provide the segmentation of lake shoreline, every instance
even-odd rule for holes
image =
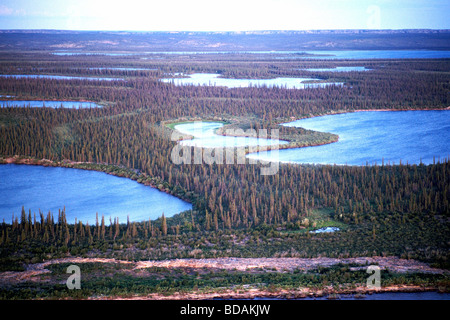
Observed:
[[[192,199],[177,194],[161,183],[157,183],[150,181],[152,177],[148,178],[145,174],[145,181],[139,181],[139,178],[135,179],[132,176],[130,171],[132,171],[136,174],[140,174],[138,171],[115,165],[89,162],[79,162],[71,160],[65,160],[57,162],[47,159],[38,159],[30,157],[21,156],[3,157],[0,154],[0,165],[5,164],[30,165],[49,167],[53,167],[77,169],[91,171],[101,172],[118,177],[129,179],[145,186],[147,186],[175,197],[188,203],[193,204]],[[110,172],[102,170],[98,170],[101,168],[92,168],[84,167],[89,165],[96,166],[105,166],[112,169],[114,168],[128,171],[129,175],[122,173],[118,174],[113,171]]]
[[[321,117],[329,119],[333,116],[339,116],[353,119],[357,117],[357,113],[366,112],[390,112],[411,111],[411,114],[405,115],[404,116],[397,115],[398,119],[407,119],[415,117],[413,112],[439,111],[450,111],[450,106],[445,108],[432,108],[410,109],[406,108],[398,109],[386,109],[388,108],[372,109],[340,110],[324,113],[312,115],[308,115],[298,118],[293,117],[288,121],[278,122],[278,125],[283,126],[305,128],[305,129],[320,132],[328,132],[337,135],[339,139],[333,142],[321,144],[324,145],[331,144],[339,141],[341,136],[346,138],[347,143],[346,147],[348,148],[348,141],[351,139],[355,140],[355,146],[357,141],[353,138],[348,138],[354,136],[358,137],[358,134],[350,133],[346,131],[345,126],[338,126],[332,129],[334,127],[308,126],[309,123],[321,123],[322,119],[316,119]],[[382,159],[378,159],[372,156],[373,160],[360,163],[352,162],[350,157],[338,159],[334,159],[334,163],[329,160],[331,155],[330,148],[326,149],[322,149],[327,151],[328,161],[322,162],[318,152],[311,151],[316,158],[313,160],[309,160],[304,157],[299,159],[298,157],[292,160],[293,156],[287,157],[279,156],[284,160],[274,160],[270,159],[270,152],[261,156],[254,153],[252,157],[254,159],[262,161],[276,161],[280,163],[300,164],[321,165],[357,166],[371,165],[375,165],[378,163],[382,163]],[[405,164],[403,159],[397,155],[398,159],[394,157],[393,164],[391,165]],[[294,147],[287,145],[282,147],[272,149],[299,149],[304,146]],[[339,154],[346,152],[350,154],[348,149],[342,149],[342,143],[341,145],[341,149],[337,150]],[[410,163],[407,157],[406,164],[409,165],[419,164],[419,161]],[[428,154],[428,164],[434,163],[430,161],[431,155]],[[374,114],[366,116],[375,118],[379,117]],[[359,132],[360,135],[364,136],[366,132]],[[294,153],[286,153],[283,155],[291,155]],[[443,156],[444,162],[447,157]],[[305,151],[298,151],[304,154]],[[439,153],[436,157],[440,158]],[[340,128],[345,130],[337,130]],[[387,136],[386,132],[382,132]]]
[[[160,82],[172,84],[178,86],[206,86],[223,87],[229,89],[254,87],[259,88],[269,87],[270,88],[294,89],[301,90],[311,88],[323,88],[331,85],[344,86],[344,82],[327,82],[326,79],[297,77],[280,76],[276,76],[272,78],[235,78],[223,77],[223,75],[219,73],[202,73],[197,73],[185,74],[181,77],[167,78],[160,79]]]
[[[234,146],[228,147],[232,149],[243,148],[246,155],[253,154],[260,152],[275,150],[291,149],[307,147],[319,146],[333,143],[339,141],[339,136],[332,134],[327,141],[317,142],[311,142],[299,140],[294,136],[286,135],[276,138],[280,141],[287,142],[283,143],[269,145]],[[244,138],[258,138],[255,130],[255,135],[251,135],[241,132],[244,134],[228,134],[223,130],[228,130],[230,125],[235,125],[239,123],[229,119],[224,120],[184,120],[176,122],[172,122],[164,123],[165,126],[174,131],[178,131],[182,135],[177,142],[197,139],[191,134],[181,132],[174,128],[178,125],[186,124],[196,122],[223,122],[225,126],[215,129],[214,134],[219,137]],[[202,149],[212,149],[218,147],[201,146]],[[273,139],[268,137],[262,139]],[[228,148],[226,145],[222,148]],[[242,129],[238,127],[234,129]],[[265,162],[265,160],[260,160]]]
[[[282,125],[288,123],[300,120],[313,118],[331,115],[336,115],[349,113],[360,112],[377,112],[400,111],[450,111],[450,106],[443,108],[422,108],[406,109],[408,108],[394,109],[385,108],[377,109],[355,109],[333,110],[329,112],[322,113],[316,114],[310,114],[306,116],[295,118],[297,117],[291,117],[287,122],[287,119],[276,123],[279,125]]]
[[[324,298],[328,300],[340,300],[340,296],[347,296],[352,295],[354,300],[364,300],[365,296],[387,293],[421,293],[425,292],[448,293],[442,292],[436,287],[424,287],[417,285],[401,285],[399,286],[392,286],[379,289],[368,289],[365,287],[358,287],[354,289],[346,290],[336,290],[331,287],[317,290],[306,288],[302,288],[298,290],[289,290],[283,289],[273,291],[256,289],[224,290],[223,289],[218,292],[196,293],[197,292],[187,293],[177,293],[170,295],[159,294],[143,295],[133,295],[130,297],[91,297],[87,300],[258,300],[262,299],[271,300],[294,300],[317,299]]]
[[[308,147],[315,147],[327,145],[339,142],[340,138],[338,134],[328,132],[312,130],[320,134],[331,134],[327,141],[313,142],[299,140],[294,136],[286,135],[279,137],[280,140],[288,143],[283,143],[271,145],[265,145],[247,146],[243,147],[246,157],[254,161],[259,161],[263,163],[278,162],[279,164],[296,165],[328,165],[351,166],[361,166],[365,164],[353,164],[341,163],[337,164],[325,163],[311,163],[307,162],[303,163],[295,161],[285,160],[273,160],[266,158],[260,157],[259,153],[268,152],[278,150],[298,149]],[[368,112],[375,111],[379,112],[396,111],[450,111],[450,106],[446,108],[416,109],[389,109],[385,108],[381,109],[367,109],[345,110],[340,110],[322,114],[314,115],[310,115],[300,118],[291,117],[290,121],[286,122],[287,119],[280,122],[275,122],[276,125],[281,126],[300,120],[316,118],[318,117],[342,114],[348,114],[360,112]],[[205,120],[205,122],[214,122],[216,121],[225,122],[225,125],[215,130],[215,135],[223,137],[257,137],[254,135],[250,135],[243,132],[240,134],[227,134],[226,131],[231,125],[231,129],[240,129],[241,120],[237,119],[223,119],[219,120]],[[184,118],[181,122],[176,120],[163,124],[172,130],[176,130],[175,126],[179,124],[185,124],[193,121]],[[193,140],[192,135],[185,134],[181,140]],[[203,149],[214,148],[213,147],[202,147]],[[203,122],[198,119],[194,121]]]
[[[422,109],[357,109],[350,112],[373,112],[377,111],[381,112],[394,111],[449,111],[450,109],[450,105],[449,107],[443,108]],[[343,112],[346,113],[348,112]]]

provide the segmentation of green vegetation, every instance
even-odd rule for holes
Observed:
[[[274,272],[269,270],[257,269],[246,271],[226,270],[220,269],[216,270],[185,268],[166,268],[152,267],[133,271],[133,265],[108,263],[84,263],[78,264],[82,273],[82,284],[80,290],[67,290],[65,283],[68,277],[66,270],[70,264],[66,263],[51,264],[47,269],[52,272],[42,274],[38,280],[26,282],[10,287],[0,289],[0,299],[34,299],[38,298],[51,299],[85,299],[91,297],[131,297],[135,295],[145,296],[155,294],[166,296],[176,294],[186,294],[194,292],[199,295],[210,293],[223,293],[230,289],[243,293],[252,288],[258,289],[262,295],[269,293],[276,293],[282,290],[289,290],[289,297],[304,297],[305,293],[301,294],[298,290],[302,288],[308,288],[312,294],[321,295],[331,292],[346,293],[357,292],[355,288],[366,285],[367,275],[363,266],[336,265],[332,267],[322,267],[306,272],[295,270],[291,272]],[[406,285],[413,285],[419,283],[424,287],[434,287],[442,291],[448,290],[450,278],[446,275],[418,273],[397,273],[383,270],[383,286]]]
[[[94,225],[67,224],[62,203],[60,212],[31,212],[24,208],[20,217],[0,224],[0,271],[22,271],[26,264],[67,256],[115,258],[128,261],[218,257],[326,257],[393,256],[424,261],[441,268],[449,269],[450,215],[449,196],[450,163],[446,161],[430,165],[362,166],[300,165],[282,164],[277,175],[260,176],[261,164],[175,165],[169,155],[176,143],[170,139],[174,124],[198,119],[227,122],[223,129],[280,129],[280,139],[290,140],[288,147],[323,144],[336,141],[336,135],[280,126],[282,122],[306,117],[365,109],[445,109],[449,104],[449,59],[416,60],[310,61],[298,59],[277,59],[245,54],[180,56],[143,60],[139,57],[83,56],[60,57],[26,50],[21,52],[3,52],[0,56],[0,73],[36,74],[36,63],[48,74],[88,76],[127,76],[126,81],[109,81],[0,78],[0,94],[23,99],[83,100],[101,102],[105,107],[88,109],[40,108],[0,108],[0,163],[14,162],[97,170],[128,178],[159,189],[191,202],[194,209],[169,218],[147,221],[106,221],[100,216]],[[249,275],[236,272],[226,276],[202,274],[200,280],[188,274],[185,280],[167,270],[160,271],[164,278],[151,277],[135,278],[121,269],[117,279],[105,277],[100,280],[90,279],[82,291],[67,293],[60,284],[42,284],[23,283],[1,291],[2,298],[40,296],[63,297],[74,294],[83,297],[92,295],[167,292],[243,284],[291,285],[295,282],[316,284],[334,282],[334,270],[327,270],[325,277],[274,273]],[[226,77],[258,78],[284,76],[311,76],[342,81],[346,85],[298,90],[259,87],[239,88],[176,86],[158,81],[169,72],[217,72]],[[369,72],[313,73],[302,69],[341,65],[363,65],[374,70]],[[438,276],[415,275],[397,278],[393,274],[392,281],[437,283],[443,279]],[[117,66],[156,69],[145,71],[129,71],[92,68]],[[326,226],[340,227],[339,232],[318,234],[307,232]],[[349,284],[361,281],[357,273],[351,273]],[[94,274],[101,267],[93,266]],[[57,275],[59,268],[52,266]]]
[[[448,268],[447,236],[450,230],[438,219],[432,216],[420,214],[394,217],[386,214],[385,218],[356,224],[351,222],[345,225],[339,221],[334,221],[323,214],[312,213],[310,221],[296,224],[271,225],[263,224],[257,227],[227,230],[202,231],[194,212],[189,211],[166,220],[167,235],[165,235],[162,218],[153,221],[131,222],[120,224],[115,221],[105,221],[100,216],[94,225],[89,225],[79,222],[75,225],[66,224],[63,209],[59,214],[57,219],[42,214],[33,224],[34,217],[23,210],[21,219],[16,219],[12,225],[6,224],[1,225],[1,257],[3,270],[18,270],[23,264],[70,256],[114,258],[129,261],[189,258],[246,257],[254,258],[263,257],[286,257],[309,258],[320,256],[343,258],[363,256],[396,256],[408,259],[416,259],[432,263],[438,268]],[[332,233],[315,234],[306,231],[328,225],[339,226],[342,230]]]

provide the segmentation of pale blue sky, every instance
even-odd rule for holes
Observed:
[[[160,0],[156,1],[124,0],[117,1],[85,0],[0,0],[0,29],[53,29],[76,30],[127,30],[150,31],[232,31],[255,30],[306,30],[329,29],[413,29],[417,28],[436,29],[450,29],[450,0],[281,0]]]

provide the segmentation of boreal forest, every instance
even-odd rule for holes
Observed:
[[[112,258],[131,261],[172,259],[233,257],[240,258],[319,258],[393,257],[422,261],[442,270],[449,267],[450,162],[441,158],[430,164],[322,165],[281,163],[275,175],[260,175],[261,163],[231,164],[176,164],[171,159],[171,151],[178,142],[171,139],[174,123],[198,120],[217,120],[245,129],[279,128],[281,137],[291,138],[298,147],[332,143],[339,138],[331,133],[283,127],[281,123],[303,118],[362,110],[445,110],[450,104],[450,59],[303,59],[304,53],[267,54],[256,50],[302,50],[283,40],[277,43],[256,34],[249,43],[225,34],[215,36],[230,43],[225,51],[195,52],[186,44],[181,53],[171,54],[166,51],[177,51],[176,43],[190,38],[188,34],[174,35],[174,42],[164,42],[159,34],[144,43],[145,35],[73,34],[21,34],[15,37],[1,32],[0,65],[0,100],[12,102],[0,108],[0,163],[28,164],[102,171],[158,189],[191,203],[192,209],[173,216],[154,219],[121,221],[98,212],[95,220],[67,222],[63,202],[58,213],[24,207],[0,224],[0,271],[23,271],[26,264],[67,257]],[[224,78],[269,79],[280,77],[300,77],[341,84],[299,89],[262,86],[231,88],[216,86],[177,85],[160,79],[182,77],[194,73],[215,73]],[[15,106],[13,100],[32,100],[93,102],[96,106],[84,108]],[[335,67],[364,66],[370,71],[322,72],[306,69]],[[379,35],[357,36],[363,39],[360,49],[371,49],[382,42]],[[431,49],[442,49],[447,33],[424,38]],[[319,36],[335,39],[344,49],[353,44],[348,33],[335,38],[332,34]],[[404,49],[410,49],[418,35],[397,35]],[[213,35],[193,35],[193,42],[204,44],[198,51],[208,51],[204,38],[215,40]],[[314,234],[309,231],[328,226],[339,227],[339,232]],[[24,77],[16,75],[64,76],[69,78]],[[125,37],[135,40],[135,47],[126,47]],[[309,35],[290,35],[309,43]],[[278,280],[256,280],[273,284]],[[93,38],[98,40],[99,46],[93,46]],[[124,294],[115,283],[118,294]],[[10,297],[5,289],[2,297]],[[117,39],[118,46],[109,45]],[[91,296],[94,291],[83,292]]]

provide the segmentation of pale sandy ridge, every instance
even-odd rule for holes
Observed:
[[[428,264],[414,260],[402,259],[395,257],[368,257],[346,258],[334,258],[320,257],[318,258],[224,258],[202,259],[180,259],[156,261],[140,261],[136,263],[136,269],[153,267],[172,268],[208,268],[232,270],[243,271],[260,268],[263,269],[271,269],[280,272],[290,272],[297,269],[306,271],[320,267],[329,267],[340,263],[345,264],[377,265],[382,269],[387,269],[397,272],[413,272],[436,273],[444,273],[448,271],[430,267]]]
[[[26,265],[26,271],[8,271],[0,273],[0,284],[6,282],[39,281],[35,276],[50,272],[46,267],[53,264],[68,263],[74,264],[91,263],[95,262],[100,263],[112,263],[133,264],[136,270],[154,267],[167,268],[221,269],[224,270],[251,271],[257,269],[266,269],[266,271],[289,272],[296,270],[300,270],[307,271],[319,267],[330,267],[337,264],[358,264],[363,266],[350,268],[354,270],[364,268],[364,265],[378,265],[381,270],[388,270],[401,273],[410,272],[417,272],[439,274],[447,273],[450,271],[434,268],[425,263],[410,259],[402,259],[395,257],[368,257],[346,258],[329,258],[325,257],[313,258],[227,258],[193,259],[153,260],[133,262],[129,261],[103,258],[91,258],[69,257],[67,258],[54,259],[39,263]]]

